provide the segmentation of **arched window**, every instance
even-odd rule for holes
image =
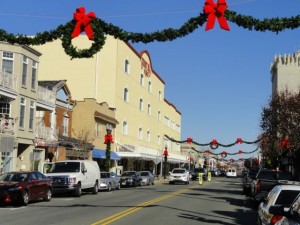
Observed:
[[[162,120],[161,119],[161,112],[159,110],[157,115],[158,117],[158,121]]]
[[[127,102],[129,101],[129,92],[127,88],[124,88],[123,99],[126,103]]]
[[[129,60],[126,59],[125,62],[124,68],[125,66],[124,70],[126,74],[130,74],[130,65]]]
[[[144,86],[144,76],[145,75],[141,74],[140,79],[140,85],[143,86]]]
[[[140,98],[139,105],[139,110],[142,111],[143,111],[143,100],[144,99]]]
[[[150,81],[148,83],[148,92],[152,92],[152,85]]]
[[[143,138],[142,128],[139,128],[138,135],[138,139],[140,140],[144,139]]]
[[[162,98],[162,95],[161,91],[159,91],[158,96],[158,97],[161,102]]]
[[[151,140],[150,131],[147,131],[147,142],[150,142]]]
[[[160,138],[160,135],[157,135],[157,143],[159,146],[161,142]]]
[[[128,133],[128,125],[126,121],[124,121],[122,125],[122,133],[123,135],[127,135]]]
[[[152,105],[148,104],[148,108],[147,112],[148,110],[148,115],[151,115],[151,106]]]

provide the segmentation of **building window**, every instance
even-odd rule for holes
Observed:
[[[147,110],[149,117],[151,114],[151,106],[152,105],[148,104],[148,110]]]
[[[167,126],[169,126],[169,119],[170,118],[166,117],[164,119],[164,124]]]
[[[138,139],[141,140],[143,139],[142,128],[139,128],[138,135]]]
[[[145,75],[141,74],[140,79],[140,85],[143,86],[144,86],[144,76]]]
[[[127,135],[128,133],[128,126],[126,121],[124,121],[122,125],[122,133],[123,135]]]
[[[148,92],[152,92],[152,85],[150,81],[148,83]]]
[[[157,143],[159,146],[161,142],[160,138],[160,135],[158,135],[157,138]]]
[[[129,102],[129,92],[127,88],[124,88],[123,99],[125,102]]]
[[[158,97],[161,102],[162,98],[162,95],[161,91],[159,91],[158,96]]]
[[[69,121],[69,117],[67,113],[64,113],[63,121],[63,125],[62,130],[63,128],[63,134],[64,136],[68,136],[68,131]]]
[[[158,117],[158,121],[162,120],[161,119],[161,112],[159,110],[157,115]]]
[[[151,131],[147,131],[147,142],[150,142],[151,141],[150,132]]]
[[[7,115],[8,117],[10,114],[10,104],[6,102],[1,102],[0,100],[0,115],[3,116]]]
[[[11,52],[3,52],[2,63],[2,71],[3,71],[7,73],[12,74],[13,72],[13,66],[14,54]]]
[[[23,61],[22,76],[22,85],[25,86],[26,86],[27,80],[27,76],[28,70],[27,72],[28,68],[28,57],[24,56],[23,57]]]
[[[36,81],[37,77],[37,63],[38,62],[34,61],[32,63],[32,74],[31,85],[31,89],[35,90],[36,89],[36,85],[37,79]]]
[[[34,123],[35,107],[35,103],[34,101],[30,101],[30,108],[29,123],[29,129],[32,130],[33,130]]]
[[[139,104],[139,110],[142,111],[143,111],[143,99],[140,99]]]
[[[26,100],[26,99],[22,97],[21,99],[20,106],[20,116],[19,123],[19,127],[24,128],[25,116]]]
[[[126,58],[125,63],[125,68],[124,69],[126,74],[130,74],[130,64],[128,60]]]
[[[96,121],[95,128],[96,137],[101,138],[101,124],[97,122]]]

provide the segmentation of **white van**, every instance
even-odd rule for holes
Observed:
[[[229,168],[228,170],[227,168],[226,177],[237,177],[237,170],[234,168]]]
[[[96,161],[88,160],[66,160],[62,161],[54,162],[50,170],[46,174],[52,181],[53,193],[62,192],[73,192],[76,197],[80,197],[83,191],[90,191],[94,194],[98,193],[100,182],[99,183],[100,175],[100,169]]]

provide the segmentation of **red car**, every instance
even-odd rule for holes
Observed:
[[[30,171],[28,172],[21,171],[17,172],[8,172],[0,175],[0,203],[5,204],[12,204],[27,205],[31,201],[41,199],[45,201],[50,201],[52,197],[52,191],[51,180],[41,173],[36,171]]]

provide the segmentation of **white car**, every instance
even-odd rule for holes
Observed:
[[[278,221],[281,220],[282,216],[277,216],[269,213],[269,210],[270,206],[277,205],[281,205],[284,207],[284,211],[286,212],[288,211],[290,206],[294,200],[298,195],[300,192],[300,185],[292,185],[296,182],[291,181],[293,182],[285,182],[288,183],[292,183],[290,184],[278,185],[273,188],[268,194],[266,201],[263,202],[259,204],[258,211],[257,224],[260,225],[265,225],[274,224]]]
[[[175,170],[174,168],[170,174],[169,179],[169,184],[172,184],[176,182],[182,182],[186,184],[189,184],[190,176],[189,172],[184,168],[175,168]]]
[[[237,177],[237,170],[234,168],[229,168],[226,172],[226,177]]]

